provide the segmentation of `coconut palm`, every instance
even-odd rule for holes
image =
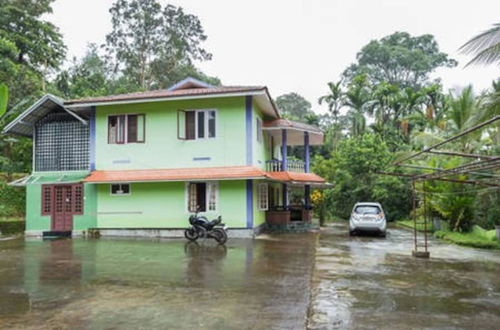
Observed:
[[[500,23],[496,23],[489,29],[472,38],[462,46],[460,48],[461,51],[466,54],[470,54],[474,55],[473,59],[467,63],[466,67],[471,64],[500,64]]]

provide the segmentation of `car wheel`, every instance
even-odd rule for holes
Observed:
[[[384,232],[381,232],[380,236],[384,238],[386,237],[386,231],[382,231]]]
[[[355,236],[355,231],[349,231],[349,235],[351,236]]]

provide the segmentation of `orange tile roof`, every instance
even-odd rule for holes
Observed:
[[[112,170],[108,171],[100,170],[94,171],[82,181],[90,183],[134,182],[167,181],[207,180],[242,179],[269,179],[282,182],[309,183],[327,183],[324,179],[313,173],[281,172],[266,172],[256,167],[250,166],[234,166],[230,167],[187,168],[175,169],[156,169],[134,170]]]
[[[266,173],[258,168],[251,166],[236,166],[232,167],[221,167],[199,168],[163,169],[129,170],[114,170],[106,171],[100,170],[94,171],[82,181],[92,183],[119,182],[137,182],[160,181],[175,181],[198,180],[242,179],[257,178],[266,178]]]
[[[287,182],[296,182],[300,183],[304,182],[319,183],[326,183],[326,180],[316,174],[312,173],[289,172],[266,172],[266,176],[270,179],[278,181]]]

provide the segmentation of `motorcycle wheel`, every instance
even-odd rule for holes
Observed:
[[[217,242],[222,245],[225,244],[228,238],[227,234],[225,230],[221,228],[215,228],[214,230],[213,228],[214,237]]]
[[[190,241],[195,241],[197,240],[199,236],[197,231],[193,228],[189,228],[185,230],[184,234],[185,238],[189,240]]]

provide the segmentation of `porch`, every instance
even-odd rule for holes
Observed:
[[[266,170],[270,179],[281,183],[269,185],[269,208],[266,212],[266,226],[272,231],[306,231],[315,227],[312,225],[313,210],[310,199],[311,187],[321,188],[327,185],[324,179],[310,172],[310,146],[315,145],[321,145],[323,141],[323,133],[317,127],[284,119],[278,119],[273,121],[264,123],[264,130],[270,135],[273,145],[270,160],[266,161]],[[279,146],[279,152],[274,153],[274,145]],[[291,147],[298,147],[293,154]]]

